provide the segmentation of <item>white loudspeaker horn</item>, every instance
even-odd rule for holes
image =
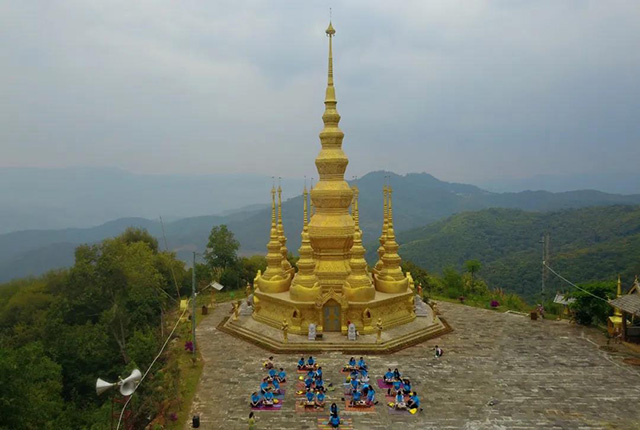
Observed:
[[[119,384],[117,383],[110,383],[99,378],[98,377],[96,384],[96,391],[98,395],[102,394],[105,391]]]
[[[142,379],[142,375],[139,369],[134,369],[129,377],[119,382],[121,394],[125,396],[129,396],[134,393],[138,382]]]

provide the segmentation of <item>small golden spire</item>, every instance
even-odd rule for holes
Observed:
[[[620,275],[618,275],[617,286],[617,298],[621,297],[622,294],[621,279]],[[622,317],[622,313],[621,310],[616,307],[614,307],[614,316]]]
[[[306,231],[308,230],[308,213],[307,209],[308,193],[306,186],[306,182],[304,187],[303,194],[303,200],[304,198],[303,207],[303,230]]]
[[[278,193],[278,220],[277,229],[279,242],[282,244],[280,249],[282,256],[282,269],[286,271],[292,267],[287,258],[288,256],[288,249],[286,248],[286,244],[287,240],[284,231],[282,216],[282,201],[281,197],[282,191],[280,183],[281,178],[279,178],[279,183],[277,191]]]
[[[271,191],[272,201],[271,222],[270,239],[267,245],[267,250],[268,250],[266,258],[267,262],[267,267],[263,275],[264,279],[270,279],[277,276],[283,277],[282,264],[282,257],[281,248],[282,246],[278,232],[276,217],[276,202],[275,198],[276,192],[275,184],[274,184]]]
[[[272,188],[271,192],[272,198],[272,204],[271,225],[272,223],[271,229],[275,231],[271,234],[277,234],[276,219],[276,215],[275,196],[276,192],[275,185],[273,185]]]

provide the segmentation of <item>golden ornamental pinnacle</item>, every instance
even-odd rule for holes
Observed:
[[[336,32],[332,25],[331,20],[328,27],[326,30],[326,34],[330,37],[332,37]]]

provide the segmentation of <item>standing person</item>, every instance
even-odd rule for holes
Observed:
[[[438,345],[436,345],[435,348],[435,356],[436,358],[440,358],[443,354],[443,351],[441,347],[440,349]]]
[[[249,430],[255,430],[256,426],[256,420],[253,412],[250,412],[249,416],[248,425]]]

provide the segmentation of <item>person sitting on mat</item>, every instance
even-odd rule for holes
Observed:
[[[310,369],[314,369],[316,365],[316,363],[315,359],[311,356],[310,355],[307,361],[307,368]]]
[[[360,380],[360,381],[364,383],[365,382],[369,382],[370,378],[369,379],[368,373],[366,369],[362,369],[360,373],[361,373]]]
[[[358,390],[359,383],[358,379],[354,378],[352,378],[350,382],[351,386],[352,393]]]
[[[272,369],[274,366],[273,360],[273,356],[270,356],[267,361],[266,360],[263,364],[266,369]]]
[[[353,391],[352,396],[351,405],[354,406],[360,406],[362,403],[362,393],[359,391]]]
[[[307,390],[306,394],[305,392],[305,396],[304,405],[307,406],[315,406],[315,392],[314,394],[313,390]]]
[[[285,383],[286,381],[286,373],[283,368],[280,368],[280,372],[277,374],[276,379],[281,383]]]
[[[416,392],[412,392],[414,393],[411,393],[411,396],[407,403],[407,407],[410,409],[415,409],[413,408],[419,409],[420,407],[420,400]]]
[[[367,382],[361,382],[361,384],[360,389],[362,390],[369,389],[370,387],[369,383]]]
[[[304,370],[305,366],[305,360],[302,356],[298,362],[298,370]]]
[[[320,378],[321,380],[322,376],[322,368],[320,365],[316,370],[314,375],[316,379]]]
[[[252,393],[250,402],[251,406],[252,407],[256,407],[256,408],[260,406],[262,402],[262,398],[257,392],[253,392],[255,393]]]
[[[344,370],[348,371],[352,370],[356,368],[356,361],[354,357],[351,357],[348,362],[347,366],[345,366]]]
[[[401,392],[402,386],[402,381],[398,379],[399,380],[394,380],[392,384],[392,387],[388,389],[387,394],[390,395],[391,395],[392,391],[391,391],[392,389],[394,393]]]
[[[393,373],[393,377],[395,380],[399,380],[401,379],[401,375],[398,369],[399,368],[395,368]]]
[[[360,369],[365,369],[366,371],[367,366],[365,361],[363,357],[360,357],[359,361],[358,359],[357,368]]]
[[[314,380],[312,377],[306,376],[308,377],[304,380],[305,388],[306,390],[311,389],[314,382]]]
[[[279,394],[280,392],[280,385],[276,378],[272,381],[273,389],[273,393],[275,394]]]
[[[261,394],[263,394],[270,390],[271,388],[268,382],[264,381],[260,384],[260,390]]]
[[[326,390],[324,386],[323,380],[321,378],[315,380],[315,390],[318,391],[322,392]]]
[[[316,406],[321,407],[323,407],[325,404],[325,396],[324,392],[319,392],[316,397]]]
[[[394,379],[394,375],[390,368],[388,368],[388,371],[384,374],[383,379],[385,383],[390,384],[392,383]]]
[[[412,392],[410,380],[407,378],[405,380],[404,378],[402,389],[404,395],[408,395]]]
[[[375,392],[373,388],[371,387],[369,387],[366,394],[366,402],[369,406],[373,406],[376,402],[377,403],[375,400]]]
[[[338,428],[340,424],[340,419],[337,414],[335,415],[331,415],[328,423],[334,428]]]
[[[404,400],[404,397],[401,391],[398,391],[395,398],[395,403],[394,407],[397,409],[406,409],[406,404]]]
[[[274,402],[274,396],[272,392],[270,391],[266,391],[268,392],[264,393],[263,399],[263,404],[266,406],[273,406]]]
[[[277,374],[276,369],[274,368],[270,368],[268,372],[268,375],[262,380],[267,381],[269,382],[274,380]]]

